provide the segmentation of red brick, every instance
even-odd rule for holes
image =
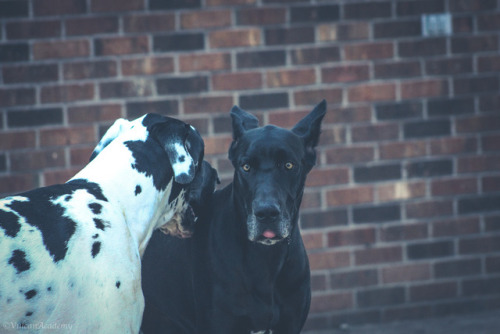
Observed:
[[[398,43],[398,51],[400,56],[405,58],[408,57],[420,57],[429,56],[442,55],[446,54],[446,39],[441,37],[436,38],[428,38],[420,40],[412,41],[402,41]]]
[[[478,71],[481,72],[496,72],[500,71],[500,56],[496,55],[491,55],[493,56],[487,56],[479,57],[478,60]]]
[[[13,89],[0,89],[0,106],[5,107],[23,105],[28,105],[36,103],[35,92],[35,88],[15,88]]]
[[[212,154],[222,154],[226,153],[232,141],[232,137],[231,137],[227,135],[223,135],[225,136],[209,137],[204,139],[205,145],[205,154],[209,155]]]
[[[40,146],[66,146],[82,144],[86,144],[95,143],[96,138],[95,133],[93,125],[81,127],[73,128],[47,129],[40,131]]]
[[[418,77],[422,75],[421,67],[419,62],[393,62],[389,63],[385,63],[377,64],[374,67],[375,78],[380,79],[400,78],[413,77]]]
[[[469,235],[476,234],[480,232],[480,222],[478,218],[470,217],[472,218],[456,218],[448,220],[433,222],[432,225],[432,236],[437,238],[441,237],[463,235]]]
[[[326,169],[314,168],[308,175],[306,182],[306,187],[315,187],[329,185],[334,185],[345,184],[349,182],[349,169],[345,168]]]
[[[236,12],[237,18],[237,25],[258,25],[281,24],[285,23],[286,19],[286,8],[274,8],[270,7],[268,8],[245,8],[240,10]]]
[[[496,171],[500,170],[500,156],[472,156],[468,157],[459,158],[458,160],[457,173],[475,173],[485,171]]]
[[[452,53],[472,53],[490,51],[498,51],[498,40],[497,35],[490,35],[488,36],[464,36],[456,37],[452,38],[451,43],[451,47]]]
[[[345,127],[341,126],[335,126],[337,127],[329,128],[324,128],[321,133],[319,145],[321,146],[326,145],[333,145],[342,144],[346,143],[347,140],[346,135],[346,131]]]
[[[478,145],[476,138],[458,138],[450,137],[446,138],[431,140],[430,145],[430,151],[432,155],[445,155],[469,152],[476,152]]]
[[[332,164],[348,164],[373,161],[374,159],[374,150],[373,146],[355,146],[353,147],[341,147],[330,149],[326,152],[327,163]]]
[[[432,300],[448,299],[456,297],[458,293],[458,288],[456,282],[446,282],[442,283],[431,283],[424,285],[418,286],[414,286],[410,287],[410,300],[416,302]]]
[[[151,75],[165,73],[170,73],[174,71],[174,58],[166,56],[162,57],[153,57],[145,55],[137,59],[125,59],[121,61],[122,74],[126,76],[141,75]]]
[[[65,20],[65,31],[67,36],[84,35],[93,35],[107,33],[117,33],[119,28],[119,23],[117,17],[109,17],[93,17],[85,18],[78,17]]]
[[[399,128],[398,124],[388,123],[384,124],[379,124],[365,125],[356,127],[352,127],[351,132],[351,137],[353,142],[360,142],[369,141],[371,142],[376,141],[378,142],[386,140],[397,140],[399,136]]]
[[[425,182],[399,182],[391,184],[382,184],[377,186],[376,191],[377,196],[378,200],[382,202],[398,200],[402,200],[414,198],[424,197],[426,193],[426,187]]]
[[[472,0],[450,0],[449,7],[452,12],[472,12],[476,11],[496,9],[497,8],[497,4],[496,0],[484,0],[480,1]]]
[[[49,64],[47,65],[34,65],[6,66],[3,67],[3,79],[4,83],[27,83],[44,82],[57,81],[59,76],[58,71],[58,66],[54,64]]]
[[[459,17],[452,17],[452,27],[454,34],[463,33],[472,33],[474,30],[474,21],[472,16],[461,16]]]
[[[17,175],[0,176],[0,193],[2,196],[13,195],[17,193],[35,188],[39,186],[37,176],[33,174],[15,174]]]
[[[213,90],[240,90],[262,88],[262,75],[257,72],[238,72],[236,73],[223,73],[219,74],[215,73],[212,76]]]
[[[167,31],[171,31],[175,30],[175,14],[153,14],[151,15],[134,15],[128,16],[124,18],[124,30],[127,32],[141,32],[146,33]]]
[[[70,151],[70,165],[73,166],[84,166],[87,164],[92,153],[94,148],[94,146],[88,146],[86,147],[81,147],[71,148]]]
[[[479,77],[479,76],[459,78],[455,78],[453,82],[454,88],[454,94],[457,95],[476,94],[474,93],[490,92],[494,93],[498,92],[500,88],[498,76],[494,75],[492,76],[485,76]]]
[[[370,202],[373,202],[374,197],[373,192],[374,194],[373,187],[363,186],[364,187],[349,188],[339,189],[335,189],[327,191],[326,196],[327,206],[340,206],[358,204]]]
[[[261,44],[261,34],[259,29],[242,29],[238,30],[222,30],[218,31],[210,32],[208,36],[210,48],[214,48],[240,47],[242,46],[256,46]]]
[[[417,141],[413,142],[398,142],[384,143],[380,145],[380,155],[381,159],[391,159],[408,158],[424,156],[426,155],[426,143],[421,141]]]
[[[394,55],[394,49],[392,43],[367,43],[363,44],[359,44],[349,45],[344,46],[345,60],[364,60],[377,59],[392,58]]]
[[[453,212],[453,202],[450,200],[433,200],[431,201],[426,201],[406,204],[406,216],[409,218],[418,218],[433,217],[451,215]]]
[[[345,272],[333,272],[330,276],[330,283],[331,289],[336,290],[352,288],[372,286],[378,284],[378,274],[377,270],[373,269],[369,269],[365,270],[353,270]]]
[[[403,82],[401,85],[401,97],[404,99],[409,99],[414,98],[425,97],[448,96],[448,86],[447,81],[443,80],[421,80],[423,81]]]
[[[91,0],[91,12],[112,12],[131,11],[140,10],[144,9],[144,0],[130,0],[126,1],[104,0]]]
[[[65,157],[64,148],[58,149],[40,150],[32,152],[28,155],[24,152],[19,152],[11,153],[10,157],[11,163],[11,171],[30,171],[41,170],[46,168],[59,167],[65,166]]]
[[[12,132],[2,131],[0,134],[0,150],[5,151],[9,151],[15,149],[35,148],[36,139],[34,131],[20,131]]]
[[[211,54],[196,54],[180,55],[179,57],[180,71],[208,71],[227,70],[231,68],[231,58],[230,54],[226,53],[215,53]]]
[[[320,208],[321,206],[321,195],[319,191],[306,191],[303,196],[301,207],[303,209]]]
[[[434,59],[426,60],[425,66],[427,74],[445,75],[449,75],[465,73],[471,73],[473,70],[472,62],[472,58],[465,57],[467,58],[454,58]]]
[[[313,253],[309,253],[309,259],[311,270],[332,269],[350,266],[350,253],[346,251],[338,251],[336,252],[332,251],[327,252]]]
[[[368,249],[358,250],[354,252],[355,260],[355,265],[365,265],[387,263],[398,262],[402,261],[402,248],[399,246],[394,246],[392,247],[370,248]]]
[[[478,16],[477,19],[478,30],[483,31],[498,31],[500,28],[500,14],[498,13],[489,13],[487,14]]]
[[[286,128],[292,128],[296,124],[310,112],[309,109],[293,111],[287,110],[286,109],[282,111],[274,111],[268,115],[268,122],[275,125]]]
[[[117,74],[117,67],[115,62],[110,60],[105,60],[101,61],[91,61],[81,62],[67,63],[63,65],[64,80],[71,80],[88,79],[110,77],[115,77]]]
[[[189,12],[181,13],[181,29],[198,29],[230,26],[232,21],[231,18],[231,11],[227,10],[215,10],[211,11],[203,11]]]
[[[368,39],[370,30],[370,24],[367,22],[354,22],[356,23],[338,24],[322,24],[317,27],[318,35],[318,39],[321,41],[346,41]]]
[[[496,273],[500,271],[500,257],[498,256],[494,256],[486,258],[486,269],[488,273]]]
[[[38,0],[33,3],[33,10],[35,16],[41,16],[74,14],[85,14],[87,10],[87,0],[69,0],[65,1],[55,0]]]
[[[328,46],[326,47],[312,47],[296,49],[291,51],[292,63],[298,65],[307,65],[305,64],[315,65],[319,63],[336,62],[340,60],[340,51],[339,47],[335,46]]]
[[[41,99],[42,103],[46,103],[69,102],[83,100],[90,100],[94,99],[94,84],[80,84],[78,85],[64,85],[50,86],[42,87],[41,94]]]
[[[302,236],[303,241],[305,246],[307,250],[317,249],[324,248],[324,237],[323,233],[303,233]]]
[[[100,38],[95,40],[94,43],[95,52],[97,56],[121,55],[141,53],[148,53],[150,48],[148,38],[145,36],[137,36],[135,37],[122,37]]]
[[[370,107],[364,106],[356,106],[354,107],[336,107],[332,108],[332,111],[326,114],[324,123],[331,123],[335,124],[342,123],[348,123],[365,122],[371,120],[371,111]]]
[[[271,87],[301,86],[310,85],[316,83],[316,77],[314,69],[299,69],[297,70],[291,70],[269,71],[267,73],[267,86]]]
[[[322,68],[322,82],[325,83],[350,82],[359,81],[364,81],[369,79],[369,69],[368,65],[343,65],[327,68]]]
[[[399,16],[411,16],[418,15],[426,13],[442,13],[445,9],[443,0],[417,0],[415,1],[405,1],[397,3],[396,11]]]
[[[477,193],[477,180],[474,178],[464,178],[460,179],[454,178],[453,179],[441,180],[433,180],[431,184],[431,193],[433,196],[456,195],[460,194]]]
[[[206,6],[216,6],[235,5],[247,5],[254,4],[258,1],[256,0],[207,0]]]
[[[107,105],[91,105],[72,107],[68,108],[68,123],[79,123],[102,122],[109,122],[121,117],[121,106],[117,104],[111,104]]]
[[[376,233],[374,228],[358,228],[356,229],[352,229],[340,231],[335,231],[328,233],[328,247],[337,247],[357,245],[367,245],[375,243],[376,237]]]
[[[66,182],[74,176],[79,170],[79,169],[76,168],[72,169],[64,169],[48,170],[43,172],[43,186],[47,186],[57,184],[61,184]]]
[[[231,109],[234,104],[232,96],[214,96],[212,97],[200,97],[186,98],[184,101],[184,113],[187,114],[200,113],[198,112],[209,113],[228,113]]]
[[[302,26],[297,27],[283,28],[270,28],[265,30],[265,45],[277,45],[296,44],[313,43],[315,38],[314,34],[314,30],[312,27]]]
[[[474,116],[460,119],[456,121],[456,129],[457,133],[476,133],[486,131],[492,131],[500,129],[500,117],[496,115],[484,115],[479,116]]]
[[[60,37],[61,35],[61,22],[53,20],[49,21],[27,21],[7,23],[5,28],[6,34],[8,40],[23,39],[49,38]]]
[[[370,102],[374,101],[395,100],[396,98],[396,88],[395,84],[365,84],[351,87],[347,89],[348,94],[348,98],[350,102]]]
[[[431,280],[431,268],[428,262],[427,263],[419,264],[404,265],[394,266],[383,268],[382,273],[382,279],[384,284],[411,282],[426,280]]]
[[[482,254],[500,251],[500,236],[496,235],[487,235],[485,236],[477,237],[473,238],[463,239],[459,241],[459,254]]]
[[[493,176],[489,177],[483,177],[482,182],[482,188],[483,192],[491,192],[500,191],[500,176]]]
[[[311,298],[311,303],[310,313],[326,312],[330,312],[334,310],[340,310],[345,311],[345,310],[353,308],[354,304],[352,292],[344,292],[340,293],[331,293],[324,295],[316,295]]]
[[[420,239],[424,239],[428,237],[428,229],[427,224],[418,223],[414,224],[399,224],[395,226],[391,226],[383,227],[380,232],[380,240],[385,242],[404,241]]]
[[[329,105],[342,102],[342,89],[338,88],[334,88],[330,89],[310,90],[302,90],[294,93],[294,98],[296,106],[297,105],[307,106],[311,106],[315,105],[321,101],[322,99],[326,99],[328,101]]]
[[[70,40],[66,41],[37,42],[33,43],[33,57],[35,60],[64,58],[87,57],[90,55],[90,46],[88,40]]]
[[[148,79],[134,78],[130,81],[107,82],[99,84],[100,97],[101,99],[116,98],[141,97],[146,96],[152,96],[153,90],[154,82]]]

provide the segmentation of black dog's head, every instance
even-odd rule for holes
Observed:
[[[229,158],[235,168],[234,183],[235,195],[246,216],[248,239],[253,242],[257,242],[267,245],[272,245],[288,237],[297,221],[297,214],[302,197],[306,176],[315,164],[316,158],[315,148],[319,139],[321,122],[326,112],[326,101],[323,100],[304,118],[295,125],[291,131],[271,125],[259,128],[257,118],[235,106],[231,112],[233,131],[233,141],[229,150]]]

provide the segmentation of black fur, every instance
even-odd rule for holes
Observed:
[[[228,155],[235,168],[234,182],[211,196],[205,195],[193,238],[182,240],[156,233],[151,240],[143,258],[142,281],[146,304],[142,328],[145,333],[159,333],[248,334],[252,331],[272,331],[273,334],[300,334],[308,313],[310,302],[310,276],[308,260],[297,223],[299,210],[306,176],[316,162],[315,148],[318,142],[321,122],[327,108],[324,101],[290,131],[273,126],[258,128],[257,118],[236,107],[232,109],[233,127],[233,139]]]

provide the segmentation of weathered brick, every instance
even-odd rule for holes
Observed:
[[[183,55],[179,56],[179,65],[181,71],[210,71],[227,70],[231,68],[231,57],[229,53],[212,53],[210,54],[193,54]]]
[[[497,2],[494,0],[484,0],[480,1],[470,0],[450,0],[449,7],[452,12],[471,12],[476,11],[489,10],[497,8]]]
[[[401,95],[403,99],[407,99],[425,97],[448,96],[448,82],[445,80],[430,80],[426,80],[407,82],[403,82],[401,85]]]
[[[458,293],[458,288],[456,282],[445,282],[441,283],[431,283],[423,285],[415,286],[410,287],[410,300],[416,302],[426,301],[431,300],[448,299],[456,297]]]
[[[392,58],[394,55],[394,51],[393,44],[388,42],[381,42],[377,43],[350,44],[344,46],[345,60],[362,60],[381,59]]]
[[[90,10],[93,12],[112,12],[133,11],[140,10],[144,9],[144,0],[131,0],[125,1],[103,0],[90,0]]]
[[[468,133],[479,132],[492,131],[500,129],[500,117],[496,115],[486,115],[482,116],[474,116],[462,118],[456,121],[456,127],[457,133]]]
[[[396,100],[396,88],[395,84],[390,83],[386,84],[380,83],[375,84],[367,84],[354,86],[347,89],[348,98],[350,102],[368,102],[375,101]]]
[[[259,29],[255,28],[250,29],[228,30],[220,30],[214,31],[209,33],[208,37],[210,48],[226,48],[231,47],[252,46],[256,46],[261,44],[261,33]]]
[[[340,14],[339,5],[320,5],[318,6],[298,6],[290,8],[290,19],[292,23],[303,22],[311,22],[315,23],[323,21],[332,21],[340,19]]]
[[[486,92],[497,92],[500,90],[499,85],[499,81],[498,76],[490,76],[480,77],[474,76],[476,77],[462,78],[458,78],[454,80],[454,91],[457,95]]]
[[[346,209],[341,209],[331,208],[325,211],[315,212],[302,212],[301,215],[300,222],[301,228],[305,229],[318,228],[322,228],[336,226],[340,226],[347,225],[348,220],[347,211]]]
[[[483,278],[475,279],[464,281],[462,285],[463,289],[463,294],[466,296],[485,295],[498,294],[500,291],[500,278],[496,277],[491,278]]]
[[[376,104],[375,109],[376,115],[378,120],[394,120],[410,118],[422,118],[423,114],[422,102],[412,101],[410,102],[402,102],[387,104]]]
[[[416,0],[414,1],[401,1],[396,4],[396,12],[398,16],[409,16],[418,15],[426,13],[441,13],[445,11],[444,0]]]
[[[30,46],[26,43],[12,43],[8,44],[0,44],[0,63],[12,62],[25,61],[29,60],[30,56]]]
[[[375,141],[378,142],[388,140],[397,140],[399,136],[399,125],[391,123],[389,124],[366,125],[354,127],[351,130],[351,138],[353,142],[364,142],[368,141],[371,142]]]
[[[91,125],[87,126],[81,126],[74,128],[68,128],[46,129],[40,131],[40,147],[49,146],[66,146],[82,144],[93,144],[95,141],[95,134],[94,127]]]
[[[446,159],[441,160],[419,161],[407,163],[405,166],[407,173],[408,178],[419,177],[423,177],[427,178],[435,176],[441,176],[451,174],[453,173],[453,164],[452,160]]]
[[[452,27],[454,34],[465,33],[472,33],[475,29],[474,25],[474,21],[472,16],[452,16]]]
[[[212,88],[215,90],[237,90],[254,89],[261,88],[263,80],[262,78],[262,74],[257,72],[238,72],[234,73],[214,73],[212,76]]]
[[[147,56],[142,56],[137,59],[126,59],[122,60],[121,64],[122,74],[126,76],[143,75],[151,75],[165,73],[170,73],[174,71],[174,57],[164,56],[153,57]]]
[[[65,41],[60,41],[38,42],[33,43],[33,58],[37,60],[50,59],[66,58],[87,57],[90,55],[90,46],[88,40],[69,40]]]
[[[61,85],[59,85],[42,87],[41,94],[41,103],[47,103],[70,102],[84,100],[92,100],[94,97],[94,85],[91,83],[87,84]]]
[[[430,145],[430,151],[432,155],[441,155],[454,154],[466,152],[476,152],[478,144],[476,138],[455,138],[443,138],[431,140]]]
[[[496,235],[490,236],[486,235],[486,236],[472,238],[470,239],[464,239],[459,241],[459,250],[460,254],[482,254],[500,251],[500,236]]]
[[[495,134],[493,135],[485,135],[481,137],[481,146],[484,151],[496,151],[500,150],[500,136],[499,134]]]
[[[118,17],[105,16],[107,17],[78,17],[66,19],[64,23],[66,35],[71,36],[92,35],[110,33],[117,33],[119,28]]]
[[[0,176],[0,194],[11,195],[23,191],[35,188],[39,186],[38,182],[37,177],[32,174],[22,173],[23,174],[18,174],[6,176]]]
[[[500,199],[500,195],[484,195],[480,196],[476,196],[458,199],[458,209],[459,213],[471,213],[478,212],[495,211],[499,209],[497,204]]]
[[[83,166],[87,165],[94,148],[93,146],[87,146],[85,147],[80,147],[70,148],[70,165],[73,166]]]
[[[478,52],[493,51],[498,50],[498,39],[496,35],[488,35],[486,36],[474,36],[456,37],[452,38],[451,43],[451,47],[452,53],[471,53]]]
[[[473,71],[472,62],[472,58],[446,58],[442,59],[430,59],[425,61],[426,74],[445,75],[451,75],[465,73],[470,73]]]
[[[15,152],[10,154],[11,169],[17,171],[33,171],[40,170],[48,168],[57,167],[61,167],[65,166],[65,156],[63,148],[40,150],[35,151],[28,155],[24,152]]]
[[[204,41],[204,37],[202,33],[180,33],[171,35],[155,36],[153,38],[153,50],[156,52],[183,51],[188,51],[204,49],[205,44]]]
[[[4,1],[0,2],[0,18],[29,17],[29,2],[25,0],[23,1],[16,1],[10,0],[12,1]]]
[[[326,201],[328,206],[341,206],[373,202],[374,196],[373,187],[361,186],[353,187],[340,189],[336,189],[330,190],[326,192]]]
[[[49,64],[47,65],[34,65],[8,66],[3,66],[3,79],[4,83],[26,83],[43,82],[58,81],[58,66],[54,64]]]
[[[457,173],[468,173],[488,171],[498,171],[500,168],[500,156],[494,155],[490,156],[474,155],[476,156],[471,156],[460,158],[459,157],[458,162]]]
[[[317,295],[312,297],[310,311],[316,313],[334,310],[343,310],[353,308],[354,304],[352,292],[343,292],[339,293],[330,293],[322,295]]]
[[[286,56],[284,50],[274,50],[272,51],[259,51],[243,52],[237,53],[236,57],[237,61],[237,68],[269,67],[285,65],[286,61]]]
[[[332,164],[349,164],[356,163],[374,161],[374,150],[373,146],[355,146],[353,147],[343,147],[333,148],[326,151],[326,155],[327,163]]]
[[[434,264],[434,271],[436,278],[442,278],[459,277],[464,276],[477,275],[481,273],[481,261],[478,259],[466,259],[464,260],[456,260],[441,262]]]
[[[142,53],[147,53],[149,50],[149,42],[147,36],[138,36],[136,37],[122,37],[100,38],[95,40],[94,43],[95,54],[98,56],[123,55]]]
[[[310,43],[314,42],[315,36],[314,27],[293,27],[291,28],[269,28],[264,30],[265,38],[265,45],[278,45],[295,44]]]
[[[378,284],[378,277],[377,270],[371,269],[364,270],[357,270],[345,272],[335,272],[330,275],[330,285],[331,289],[347,289],[351,288],[372,286]]]
[[[426,143],[421,141],[417,141],[415,142],[395,142],[385,143],[380,145],[380,159],[395,159],[417,157],[426,155]]]
[[[413,57],[418,57],[431,56],[442,55],[446,54],[446,39],[439,37],[437,38],[427,38],[422,40],[410,41],[404,41],[398,42],[398,46],[399,56],[406,58]]]
[[[500,190],[500,176],[494,176],[490,177],[486,177],[482,178],[482,188],[483,192],[495,192]]]
[[[454,246],[452,241],[431,241],[433,242],[428,242],[412,244],[408,245],[406,249],[408,258],[412,260],[428,259],[433,258],[446,257],[454,255]]]
[[[315,187],[322,186],[326,184],[338,185],[343,184],[347,184],[349,181],[349,172],[347,168],[324,169],[314,168],[308,175],[306,182],[306,187]]]
[[[232,109],[230,108],[234,105],[232,96],[216,96],[212,97],[198,97],[186,98],[184,101],[184,112],[190,114],[197,113],[201,111],[211,113],[227,113]]]
[[[432,117],[433,116],[453,116],[457,115],[470,114],[474,113],[474,99],[465,97],[467,98],[456,98],[448,99],[428,100],[428,115]]]
[[[488,273],[496,273],[500,271],[500,257],[496,256],[498,257],[492,256],[494,257],[490,257],[486,258],[486,269]]]
[[[402,248],[399,246],[390,246],[392,247],[374,248],[358,250],[354,252],[355,260],[355,265],[369,265],[376,264],[397,262],[401,261],[402,257]]]
[[[419,62],[413,61],[411,62],[402,62],[380,63],[375,65],[374,70],[375,78],[380,79],[401,78],[414,77],[418,77],[422,75],[421,67]]]
[[[244,109],[252,110],[257,109],[266,109],[277,108],[288,107],[288,93],[261,93],[263,94],[240,95],[239,100],[239,106]]]
[[[401,219],[401,212],[399,204],[391,204],[389,205],[377,205],[369,207],[362,207],[353,209],[353,221],[356,223],[380,223],[392,221],[397,221]]]
[[[204,10],[206,11],[197,11],[181,13],[181,29],[199,29],[219,27],[225,27],[231,25],[232,20],[231,17],[231,11],[227,10],[216,10],[210,11]]]
[[[16,88],[12,89],[0,89],[0,106],[5,107],[34,104],[36,101],[35,92],[35,88]]]
[[[328,233],[327,237],[328,239],[328,247],[338,247],[356,245],[367,245],[374,244],[376,239],[376,233],[374,228],[359,228],[357,229],[352,229],[341,231],[336,231]]]
[[[121,106],[117,104],[105,104],[101,105],[91,105],[81,106],[69,107],[67,112],[68,114],[68,123],[77,123],[100,122],[113,121],[121,116]]]
[[[420,239],[424,239],[428,237],[428,231],[427,224],[418,223],[414,224],[399,224],[395,226],[391,226],[383,227],[380,232],[380,239],[385,242],[404,241]]]
[[[347,82],[364,81],[369,79],[369,69],[368,65],[338,65],[340,66],[322,68],[322,82],[327,83]]]
[[[477,193],[477,183],[476,179],[470,178],[460,179],[436,180],[432,182],[431,187],[431,192],[433,196],[454,195],[472,193]]]
[[[31,22],[29,21],[6,23],[6,35],[8,40],[21,39],[50,38],[58,37],[61,36],[61,22],[53,20],[49,21],[35,21]],[[0,8],[0,12],[2,11]]]
[[[346,267],[350,265],[350,256],[349,252],[338,251],[334,252],[330,251],[330,252],[315,253],[309,254],[309,259],[311,270],[329,269]]]
[[[144,96],[150,96],[152,93],[154,83],[150,80],[137,78],[131,81],[127,81],[107,82],[99,84],[100,97],[103,99],[116,98],[122,98]]]
[[[477,18],[477,22],[478,30],[483,31],[496,31],[500,29],[500,14],[496,13],[488,13],[490,14],[480,15]]]
[[[366,22],[355,22],[353,23],[331,24],[321,24],[317,26],[317,36],[320,41],[346,41],[368,39],[370,31],[370,25]]]
[[[398,21],[391,21],[385,22],[375,23],[373,27],[374,31],[374,38],[393,38],[406,37],[421,36],[421,20],[400,20]]]
[[[237,25],[258,25],[258,26],[274,24],[281,24],[285,23],[286,19],[286,8],[282,8],[278,7],[274,8],[271,7],[267,8],[244,8],[236,11]]]
[[[382,277],[384,284],[411,282],[427,280],[431,279],[431,267],[427,262],[422,264],[416,264],[406,265],[392,266],[383,268],[382,273]]]
[[[162,79],[157,79],[157,88],[158,94],[182,94],[197,93],[209,90],[208,89],[208,81],[206,76],[193,76],[189,77],[181,77]]]
[[[166,31],[171,31],[175,30],[175,15],[170,13],[166,14],[139,15],[138,14],[125,17],[124,20],[124,30],[127,32],[142,32],[146,33]]]
[[[77,62],[67,63],[63,65],[63,75],[65,80],[74,80],[89,79],[111,77],[115,77],[117,74],[117,67],[115,62],[110,60],[104,60],[102,61],[95,61]]]
[[[371,120],[371,111],[369,106],[363,105],[356,106],[352,106],[348,107],[336,106],[330,109],[334,112],[329,112],[325,117],[328,123],[332,123],[341,125],[340,123],[347,123],[366,122]],[[322,141],[323,135],[320,138],[320,142]],[[323,144],[329,143],[326,140]],[[340,134],[338,130],[336,134]],[[330,103],[330,100],[326,100]],[[346,130],[343,127],[342,130]],[[335,135],[336,133],[332,133]]]
[[[346,3],[344,6],[344,12],[343,14],[345,19],[371,19],[381,17],[391,17],[391,4],[388,2],[366,2],[364,3]]]
[[[481,72],[495,72],[500,71],[500,56],[496,55],[492,55],[494,56],[488,56],[480,57],[478,60],[478,71]]]
[[[406,203],[406,216],[409,218],[419,218],[430,217],[447,216],[453,214],[453,202],[450,200],[438,200],[434,199],[436,200],[428,201],[416,202]]]
[[[35,109],[25,110],[7,111],[7,125],[12,128],[19,127],[28,127],[48,125],[58,125],[62,124],[63,120],[63,114],[61,108],[47,108],[43,109]]]
[[[150,0],[149,3],[149,9],[154,10],[168,10],[181,9],[200,8],[201,6],[201,0],[172,0],[168,1],[158,0]]]
[[[143,115],[147,113],[155,113],[170,116],[177,116],[179,113],[179,108],[177,100],[157,100],[159,101],[135,102],[127,102],[126,107],[127,118],[134,119]]]
[[[449,120],[438,120],[434,121],[424,121],[412,122],[404,124],[404,139],[413,138],[419,138],[433,136],[437,136],[450,135],[451,131],[451,125]]]
[[[309,69],[286,70],[274,71],[269,71],[266,73],[267,83],[267,87],[278,87],[295,86],[299,86],[310,85],[316,83],[316,77],[314,69]]]
[[[414,198],[424,197],[426,194],[426,186],[424,182],[408,182],[403,181],[389,184],[382,184],[377,186],[376,191],[377,197],[380,202],[386,202],[398,200],[402,200]]]
[[[16,132],[11,131],[7,132],[8,131],[3,131],[0,135],[0,150],[4,151],[8,151],[16,149],[21,149],[34,148],[36,143],[35,131],[14,131]]]
[[[313,64],[340,61],[340,49],[336,46],[329,46],[327,47],[316,47],[310,48],[296,49],[291,51],[291,56],[293,64],[300,65]]]
[[[65,1],[53,0],[40,0],[33,3],[33,10],[35,16],[52,16],[74,14],[85,14],[87,11],[87,0],[69,0]]]
[[[323,99],[327,100],[329,104],[342,103],[342,89],[338,88],[332,88],[330,89],[326,89],[304,90],[298,91],[294,93],[294,100],[296,105],[301,105],[308,106],[315,105]]]

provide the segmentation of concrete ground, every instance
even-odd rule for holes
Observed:
[[[423,320],[413,321],[404,321],[384,324],[368,325],[353,326],[335,330],[317,332],[317,334],[500,334],[500,310],[493,311],[444,317],[442,318],[431,318]]]

